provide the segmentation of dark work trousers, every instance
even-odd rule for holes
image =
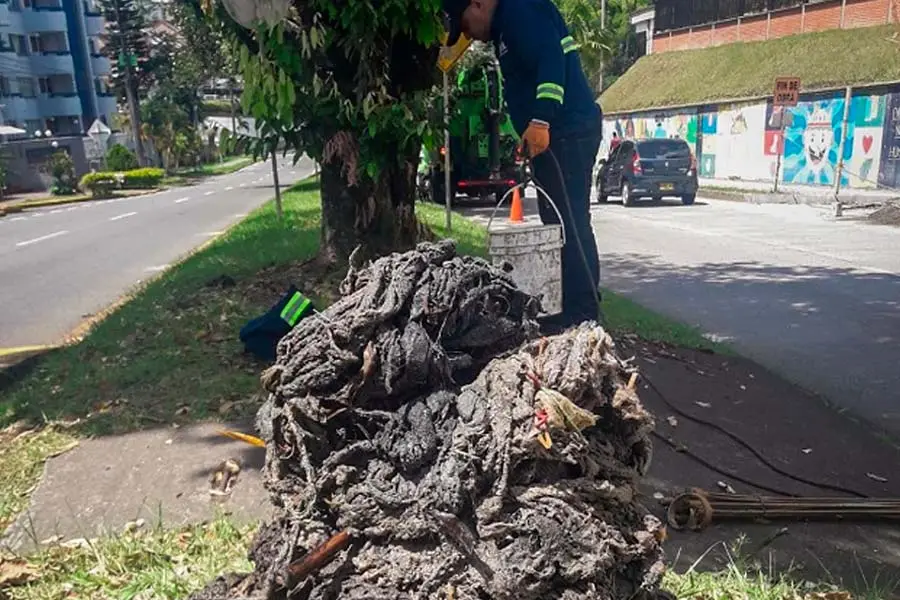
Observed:
[[[590,196],[592,172],[601,139],[600,127],[586,128],[583,132],[554,137],[551,129],[550,151],[537,156],[532,161],[535,179],[553,200],[560,212],[567,239],[562,255],[563,318],[572,324],[586,320],[598,319],[598,309],[597,305],[600,270],[598,252],[591,222],[590,209]],[[544,224],[556,224],[560,222],[556,213],[542,194],[538,193],[540,216]],[[550,156],[551,151],[559,165],[559,171]],[[583,249],[584,259],[578,245],[579,240]],[[560,181],[559,172],[561,170],[564,181]],[[566,191],[570,207],[566,207]]]

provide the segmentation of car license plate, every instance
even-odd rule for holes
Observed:
[[[659,185],[659,189],[662,191],[670,191],[674,189],[674,184],[670,183],[663,183]]]

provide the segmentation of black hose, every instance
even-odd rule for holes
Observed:
[[[680,416],[696,423],[720,432],[749,451],[764,465],[774,472],[787,478],[803,484],[825,490],[838,492],[861,498],[869,498],[867,495],[851,489],[836,485],[811,480],[791,473],[777,466],[749,443],[737,435],[719,424],[694,416],[682,410],[665,396],[662,392],[645,374],[640,374],[654,392],[669,408]],[[767,488],[755,484],[751,484],[761,489]]]
[[[595,280],[580,237],[573,231],[567,236],[567,240],[574,237],[581,257],[584,268],[593,291],[593,295],[597,308],[597,320],[602,323],[602,303],[599,291],[599,282]],[[548,148],[546,152],[550,158],[556,170],[560,183],[560,187],[564,196],[564,204],[574,231],[575,223],[574,214],[561,166],[558,161],[553,152]],[[540,182],[536,177],[532,165],[532,176],[540,186]],[[560,224],[565,227],[564,223]]]
[[[721,425],[695,417],[681,410],[665,396],[646,374],[641,374],[650,387],[670,408],[684,418],[720,432],[748,450],[764,465],[774,472],[787,478],[812,487],[843,493],[862,498],[868,498],[869,496],[845,487],[810,480],[786,471],[773,463],[747,442]],[[661,439],[678,451],[683,453],[707,468],[735,480],[760,489],[787,496],[795,495],[756,483],[714,466],[710,462],[687,450],[679,448],[672,440],[656,434]],[[575,239],[587,277],[591,284],[597,306],[598,320],[602,321],[602,309],[598,283],[594,278],[582,243],[578,235],[573,231],[565,239]],[[574,214],[561,166],[550,148],[546,151],[555,167],[563,194],[564,205],[574,229]],[[540,185],[539,179],[534,179]],[[532,166],[532,178],[534,174]]]

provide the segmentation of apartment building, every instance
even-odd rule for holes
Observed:
[[[102,14],[92,0],[0,0],[0,124],[11,125],[26,130],[28,135],[49,130],[55,136],[83,135],[96,118],[108,123],[116,109],[116,99],[109,85],[110,62],[100,51],[100,37],[104,29]]]

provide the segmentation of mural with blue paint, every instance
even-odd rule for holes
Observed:
[[[605,131],[614,130],[623,138],[676,137],[684,139],[696,150],[701,176],[714,178],[771,181],[775,174],[778,155],[782,153],[782,180],[787,183],[833,186],[838,162],[841,134],[846,135],[841,185],[851,187],[900,186],[900,87],[891,94],[856,91],[851,101],[846,132],[842,132],[844,97],[841,92],[803,101],[798,106],[787,109],[785,135],[782,139],[779,109],[774,109],[771,101],[730,104],[667,112],[647,112],[613,116],[605,119]]]
[[[840,148],[844,107],[845,102],[842,96],[834,98],[801,103],[790,109],[792,116],[790,124],[785,130],[783,164],[783,181],[788,183],[817,185],[833,185]],[[850,160],[853,150],[853,134],[854,122],[850,120],[845,136],[847,140],[844,146],[844,161]],[[845,171],[841,176],[843,186],[849,184],[849,176]]]

